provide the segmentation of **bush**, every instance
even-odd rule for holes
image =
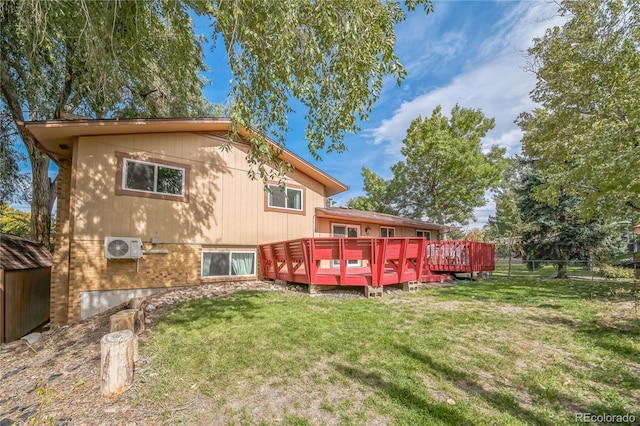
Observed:
[[[608,264],[603,264],[599,266],[601,275],[607,278],[615,278],[634,279],[634,270],[630,268],[615,266]]]

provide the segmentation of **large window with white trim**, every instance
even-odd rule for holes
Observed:
[[[303,190],[299,188],[295,188],[286,186],[282,188],[278,185],[269,184],[268,206],[272,208],[278,208],[299,211],[303,211]]]
[[[256,253],[253,251],[202,251],[202,278],[213,277],[236,276],[254,276],[256,273]]]
[[[123,182],[122,188],[128,190],[179,196],[183,196],[185,192],[185,169],[177,167],[148,162],[129,159],[124,159]]]

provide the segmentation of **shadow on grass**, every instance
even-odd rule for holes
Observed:
[[[430,371],[438,375],[451,382],[460,389],[478,396],[492,406],[499,412],[505,412],[528,423],[551,426],[557,424],[538,415],[520,404],[516,397],[485,389],[476,379],[469,374],[461,370],[437,361],[427,354],[418,352],[411,348],[403,345],[397,347],[404,355],[420,362]]]
[[[386,380],[379,373],[368,372],[363,369],[343,364],[336,364],[335,369],[347,378],[359,382],[368,386],[377,391],[382,392],[393,401],[406,407],[406,408],[419,415],[421,419],[428,423],[436,419],[449,424],[464,425],[474,425],[475,423],[463,416],[454,408],[445,403],[430,401],[419,395],[409,386]]]
[[[185,302],[178,305],[166,315],[160,319],[159,325],[174,326],[178,326],[185,329],[192,330],[208,326],[214,321],[218,322],[227,321],[233,321],[239,318],[246,320],[254,319],[262,308],[261,303],[257,301],[265,296],[264,292],[256,291],[240,291],[227,296],[216,298],[206,298]]]
[[[608,299],[613,298],[618,301],[634,300],[630,290],[634,284],[628,283],[611,283],[599,281],[566,280],[543,278],[517,278],[494,278],[484,281],[474,282],[441,289],[440,296],[449,298],[454,297],[458,300],[492,301],[517,304],[538,305],[560,309],[561,305],[548,303],[549,300],[590,300],[603,298]],[[611,289],[615,286],[615,292]]]
[[[525,422],[538,425],[556,425],[557,421],[552,421],[538,414],[523,406],[516,396],[505,394],[498,391],[488,390],[479,383],[477,379],[468,373],[435,360],[427,354],[418,352],[408,346],[398,346],[399,350],[407,356],[422,363],[431,373],[438,374],[462,390],[475,394],[492,406],[499,412],[505,412]],[[526,392],[528,396],[534,396],[536,405],[544,404],[549,407],[561,406],[563,411],[569,413],[604,413],[616,415],[629,414],[622,406],[615,404],[604,404],[598,401],[590,404],[586,404],[564,392],[547,388],[542,392],[533,382],[525,389],[515,388],[504,383],[497,383],[502,389],[511,390],[517,395]],[[603,377],[593,378],[609,384],[615,389],[621,384],[607,374],[603,374]],[[629,380],[637,385],[638,379],[627,373],[622,373],[623,378],[618,371],[617,380]],[[636,419],[640,418],[640,413],[632,413]]]

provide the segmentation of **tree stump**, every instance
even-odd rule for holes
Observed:
[[[111,324],[111,332],[123,330],[130,330],[135,334],[133,346],[133,358],[134,362],[138,362],[139,358],[139,352],[137,335],[143,332],[145,328],[144,317],[144,311],[137,309],[125,309],[110,316]]]
[[[125,391],[131,387],[133,383],[134,359],[133,361],[135,336],[131,330],[123,330],[110,333],[102,337],[101,342],[101,392],[103,396],[110,396],[119,394]]]
[[[144,312],[139,309],[125,309],[110,316],[111,324],[111,332],[123,330],[130,330],[136,334],[142,333],[145,329],[144,316]]]
[[[146,297],[135,297],[129,300],[129,309],[143,309],[143,305],[146,301]]]

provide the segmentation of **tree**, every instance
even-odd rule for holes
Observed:
[[[8,0],[0,3],[0,90],[4,110],[8,112],[16,124],[20,124],[26,117],[31,120],[64,118],[69,113],[99,118],[118,117],[190,115],[204,113],[207,109],[201,98],[202,81],[199,74],[204,68],[201,48],[193,32],[187,6],[181,3],[133,1],[121,2],[99,1],[72,1]],[[30,135],[17,126],[30,160],[32,185],[31,218],[31,239],[48,244],[52,209],[55,198],[56,181],[48,178],[49,158],[39,150]]]
[[[504,159],[505,149],[493,145],[487,155],[482,152],[481,140],[494,126],[494,119],[486,118],[481,110],[461,107],[457,105],[452,109],[450,118],[444,117],[439,105],[428,118],[417,117],[410,125],[401,152],[406,159],[397,163],[392,167],[394,177],[391,186],[398,209],[401,213],[410,217],[419,218],[427,217],[442,225],[446,223],[467,224],[473,217],[473,210],[486,204],[485,192],[497,186],[504,168]]]
[[[115,2],[93,1],[6,0],[0,3],[0,91],[4,104],[16,123],[23,121],[25,109],[30,119],[55,119],[71,113],[93,117],[197,116],[209,114],[210,106],[201,99],[203,60],[200,39],[194,34],[190,11],[212,22],[213,40],[222,39],[234,77],[231,83],[229,114],[235,123],[273,136],[283,145],[288,128],[287,118],[296,99],[306,110],[306,135],[311,153],[318,157],[321,151],[343,151],[345,134],[358,130],[358,120],[365,120],[380,94],[383,77],[391,74],[399,83],[406,74],[393,51],[395,40],[394,25],[407,16],[398,2],[359,0],[348,2],[328,0],[320,4],[304,0],[278,1],[237,0],[233,1],[168,0]],[[32,167],[33,196],[32,207],[32,238],[46,242],[55,185],[47,176],[48,158],[38,151],[29,135],[21,130],[21,137],[27,148]],[[264,138],[256,137],[252,142],[248,159],[264,180],[274,173],[282,175],[286,169]],[[406,9],[413,10],[420,3],[428,13],[432,10],[431,0],[405,0]]]
[[[521,115],[519,123],[524,133],[523,150],[526,155],[536,160],[536,166],[544,176],[543,183],[532,193],[536,198],[547,203],[555,203],[561,194],[578,196],[580,212],[586,217],[604,216],[608,218],[625,217],[628,213],[640,211],[640,71],[640,3],[636,0],[613,0],[587,1],[565,0],[560,3],[559,13],[568,19],[563,26],[548,29],[543,37],[534,40],[534,46],[529,49],[529,69],[537,75],[537,84],[530,97],[541,106],[530,113]]]
[[[473,216],[473,210],[486,204],[485,191],[498,187],[505,164],[505,149],[493,146],[487,154],[482,153],[481,140],[494,125],[494,120],[486,118],[480,109],[463,108],[457,105],[452,109],[450,118],[444,117],[439,105],[428,118],[419,117],[413,120],[408,130],[401,151],[405,159],[392,166],[393,178],[387,182],[368,169],[363,169],[365,195],[349,201],[349,206],[402,215],[417,219],[428,218],[442,225],[450,223],[466,224]]]
[[[0,206],[6,204],[28,200],[28,190],[29,182],[28,175],[20,171],[20,162],[25,160],[23,155],[15,149],[15,141],[17,134],[13,121],[9,115],[0,112]]]
[[[347,206],[360,210],[391,214],[395,214],[399,213],[394,208],[390,196],[389,183],[367,167],[362,167],[362,174],[364,181],[364,190],[367,195],[363,196],[359,196],[351,199],[347,202]]]
[[[519,198],[516,192],[521,187],[522,174],[524,165],[524,161],[518,157],[508,159],[508,164],[505,175],[504,185],[494,191],[494,200],[496,204],[496,214],[489,217],[487,225],[485,225],[486,237],[496,245],[496,251],[504,250],[505,254],[508,259],[508,276],[511,277],[511,271],[512,259],[514,252],[522,254],[523,250],[521,240],[521,236],[526,229],[526,225],[523,220],[522,213],[518,206]]]
[[[567,278],[567,265],[570,260],[590,260],[593,252],[600,247],[605,237],[601,221],[595,219],[585,220],[578,215],[577,207],[581,201],[577,196],[561,193],[557,201],[552,204],[539,201],[532,197],[537,187],[545,183],[540,172],[532,167],[523,177],[523,185],[515,191],[519,197],[518,206],[526,225],[522,238],[523,248],[529,260],[534,261],[550,261],[558,266],[557,278]],[[534,262],[529,262],[530,268]]]
[[[8,206],[0,204],[0,232],[3,233],[17,236],[28,239],[30,234],[30,216],[28,212],[19,211]]]

